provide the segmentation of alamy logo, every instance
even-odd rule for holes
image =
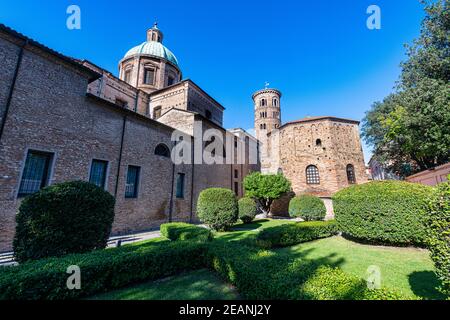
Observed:
[[[372,5],[367,8],[367,14],[371,14],[370,15],[367,20],[367,28],[370,30],[380,30],[381,28],[381,10],[379,6],[376,5]]]
[[[67,8],[66,13],[70,15],[67,19],[66,21],[66,25],[69,30],[80,30],[81,28],[81,10],[79,6],[75,5],[71,5]]]
[[[73,265],[68,267],[66,273],[70,274],[66,282],[67,288],[70,290],[80,290],[81,288],[81,272],[80,267],[76,265]]]

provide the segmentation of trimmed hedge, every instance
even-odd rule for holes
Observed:
[[[90,183],[79,181],[74,181],[53,185],[45,188],[34,194],[27,197],[22,201],[16,219],[16,230],[13,244],[16,260],[20,262],[64,255],[72,253],[82,253],[106,247],[114,218],[114,197],[104,190]]]
[[[289,206],[289,212],[290,216],[295,217],[299,217],[306,221],[317,221],[324,220],[326,216],[326,208],[324,203],[319,197],[312,195],[305,195],[307,194],[295,197],[290,201]]]
[[[237,222],[239,216],[237,199],[233,191],[229,189],[219,188],[210,188],[202,191],[199,196],[197,207],[197,214],[200,220],[216,231],[224,231],[226,230]]]
[[[293,246],[297,244],[314,240],[333,236],[339,233],[335,220],[325,221],[292,223],[264,229],[257,235],[256,242],[258,246],[265,248],[272,248]]]
[[[18,266],[2,267],[0,271],[0,300],[73,299],[84,297],[141,282],[153,280],[173,275],[184,271],[202,268],[205,264],[204,256],[205,248],[204,244],[186,241],[173,243],[167,242],[149,242],[138,245],[99,250],[83,254],[75,254],[57,258],[51,258],[24,263]],[[73,265],[79,266],[81,273],[81,290],[71,290],[67,289],[66,283],[70,274],[66,273],[68,267]]]
[[[245,198],[241,198],[238,202],[239,212],[239,218],[244,224],[248,224],[252,222],[256,216],[257,212],[257,206],[255,201],[251,198],[243,197]]]
[[[444,294],[450,296],[450,182],[449,182],[438,185],[430,203],[430,212],[428,217],[427,226],[428,233],[427,242],[428,247],[431,253],[431,257],[435,265],[437,274],[442,284],[440,291]]]
[[[352,237],[366,242],[399,245],[424,245],[427,232],[424,224],[428,209],[428,199],[434,188],[423,185],[397,181],[382,181],[352,186],[336,193],[333,198],[334,211],[339,228],[343,233]]]
[[[378,290],[368,290],[364,280],[347,274],[336,268],[324,267],[323,262],[296,258],[286,254],[246,246],[238,242],[215,241],[208,247],[207,260],[210,267],[221,275],[223,279],[236,286],[239,292],[244,298],[252,300],[297,300],[326,299],[337,300],[341,299],[350,300],[357,300],[368,299],[372,300],[397,299],[405,299],[401,293],[384,289]]]
[[[160,226],[161,235],[173,241],[179,241],[177,240],[183,241],[190,240],[204,242],[210,241],[214,238],[212,232],[208,229],[190,224],[186,223],[167,223]]]

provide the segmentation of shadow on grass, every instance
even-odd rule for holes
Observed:
[[[441,284],[436,274],[432,271],[420,271],[418,272],[414,272],[408,275],[410,285],[412,290],[414,294],[422,298],[428,299],[439,300],[445,300],[446,296],[440,293],[437,288]]]
[[[228,241],[231,235],[226,237],[214,240],[212,247],[213,267],[224,279],[237,286],[238,290],[246,299],[257,300],[302,300],[319,299],[317,292],[309,291],[304,288],[305,284],[316,277],[318,269],[325,266],[334,268],[339,267],[345,262],[345,258],[336,258],[335,254],[315,259],[307,259],[314,249],[310,249],[299,252],[280,252],[260,249],[251,246],[250,242],[244,241],[250,239],[246,236],[243,241]],[[339,292],[333,292],[333,287],[329,291],[333,299],[352,299],[365,290],[365,284],[360,282],[350,284],[345,288],[339,288]]]

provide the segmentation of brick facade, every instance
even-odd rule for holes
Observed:
[[[48,185],[73,180],[89,180],[92,161],[96,159],[108,162],[105,189],[116,197],[115,218],[113,226],[113,235],[148,230],[168,221],[195,221],[196,202],[200,191],[210,187],[222,187],[233,189],[235,181],[242,188],[243,171],[248,173],[247,164],[234,168],[232,164],[219,164],[213,165],[185,163],[176,165],[168,158],[155,154],[155,147],[161,143],[172,149],[175,143],[172,138],[177,126],[181,131],[188,132],[188,138],[194,142],[192,127],[195,121],[202,123],[202,131],[214,128],[225,134],[231,134],[221,127],[223,108],[191,81],[183,81],[171,87],[183,87],[186,94],[189,90],[196,91],[190,95],[196,106],[212,109],[213,119],[206,119],[204,113],[189,111],[189,97],[182,105],[178,105],[189,118],[177,119],[175,109],[164,117],[168,124],[151,119],[150,108],[152,96],[143,90],[131,86],[90,62],[74,60],[63,56],[1,25],[0,32],[0,56],[3,62],[0,66],[0,105],[1,123],[4,129],[0,139],[0,252],[11,250],[15,227],[15,215],[22,199],[17,195],[28,150],[44,151],[52,154]],[[124,198],[128,165],[141,167],[137,198]],[[177,174],[184,174],[184,194],[177,198]],[[13,80],[22,45],[24,49],[17,73],[17,80],[12,90]],[[239,170],[239,179],[233,177],[235,168]],[[117,98],[127,101],[127,105],[118,104]],[[164,101],[174,109],[175,103]],[[153,94],[160,95],[165,89],[161,89]],[[7,115],[5,109],[8,104],[9,108]],[[11,95],[10,104],[6,102]]]

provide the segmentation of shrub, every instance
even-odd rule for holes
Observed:
[[[406,297],[399,291],[384,288],[378,289],[369,289],[365,280],[355,276],[347,274],[339,268],[334,268],[327,266],[322,266],[317,269],[312,277],[307,280],[301,287],[302,292],[308,299],[315,300],[394,300],[417,299],[419,297]]]
[[[430,212],[426,223],[428,235],[427,238],[427,245],[431,252],[431,257],[435,265],[437,274],[442,283],[442,285],[440,289],[443,294],[450,296],[450,181],[437,186],[436,190],[430,202]]]
[[[324,203],[319,197],[312,195],[301,195],[292,199],[289,204],[289,212],[291,216],[295,217],[299,217],[306,221],[315,221],[324,220],[326,213],[326,208]]]
[[[224,231],[237,222],[238,218],[238,203],[235,194],[230,189],[215,188],[211,188],[202,191],[199,196],[197,207],[197,214],[200,220],[216,231]]]
[[[102,189],[90,183],[77,181],[58,184],[45,188],[23,200],[16,218],[16,231],[13,243],[16,260],[20,262],[54,256],[60,256],[71,253],[81,253],[106,247],[114,217],[114,197]]]
[[[292,246],[297,244],[314,240],[333,236],[338,233],[337,225],[334,220],[329,221],[292,223],[264,229],[257,235],[256,242],[260,247],[268,248],[285,247]]]
[[[167,223],[160,226],[161,235],[173,241],[177,241],[178,240],[182,241],[189,240],[203,242],[211,241],[213,238],[212,232],[208,229],[190,224],[184,223]]]
[[[372,243],[378,243],[400,245],[423,245],[427,231],[424,226],[424,222],[427,212],[427,200],[433,189],[424,185],[395,181],[384,181],[382,182],[373,182],[361,185],[356,185],[340,191],[333,198],[334,210],[340,231],[357,239]]]
[[[239,217],[245,225],[246,224],[251,223],[254,219],[257,213],[257,208],[256,204],[254,200],[250,198],[244,197],[238,201],[239,211]]]
[[[246,196],[255,199],[259,206],[263,211],[266,214],[270,213],[270,209],[272,204],[274,200],[279,199],[283,195],[291,191],[291,184],[284,176],[280,174],[276,175],[266,175],[256,172],[245,177],[244,182],[244,187]]]
[[[28,262],[18,266],[2,267],[0,271],[0,300],[32,300],[55,299],[73,299],[84,297],[141,282],[153,280],[173,275],[184,271],[202,268],[205,263],[204,257],[205,245],[200,243],[185,241],[173,243],[167,241],[163,242],[148,242],[137,245],[128,245],[118,248],[104,249],[82,254],[73,254],[58,258],[51,258]],[[69,266],[79,266],[81,273],[81,290],[68,290],[66,283],[70,274],[66,273]]]

